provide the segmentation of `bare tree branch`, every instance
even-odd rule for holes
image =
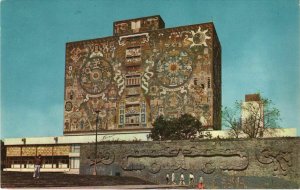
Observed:
[[[246,134],[250,138],[255,138],[260,137],[266,134],[270,134],[274,133],[274,128],[280,128],[278,122],[280,119],[280,112],[274,105],[271,100],[262,98],[259,102],[250,103],[246,104],[241,101],[236,101],[234,108],[230,108],[226,107],[222,110],[222,121],[224,126],[229,129],[229,135],[235,138],[239,138],[242,133]],[[242,119],[242,113],[246,114]]]

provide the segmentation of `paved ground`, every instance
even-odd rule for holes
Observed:
[[[159,189],[166,188],[164,189],[173,188],[187,188],[184,186],[157,185],[150,182],[144,181],[138,178],[130,177],[104,176],[79,175],[75,174],[51,173],[41,173],[40,179],[33,179],[32,173],[26,172],[1,172],[1,188],[55,188],[55,189],[60,188],[64,189],[68,188],[73,189],[71,188],[96,189]]]

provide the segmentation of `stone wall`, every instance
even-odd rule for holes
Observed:
[[[171,182],[172,174],[174,172],[175,179],[175,183],[178,184],[180,179],[180,174],[184,175],[185,184],[189,184],[189,174],[192,173],[195,177],[195,182],[191,187],[195,185],[199,178],[203,177],[206,188],[299,188],[300,181],[299,178],[300,165],[299,158],[299,149],[300,137],[295,138],[286,138],[252,139],[224,140],[218,139],[194,141],[151,142],[105,142],[98,144],[97,163],[97,171],[98,175],[111,175],[132,176],[137,177],[160,184],[166,184],[166,175],[169,174]],[[95,155],[94,144],[87,144],[81,146],[81,153],[80,174],[91,174],[94,166],[93,162]]]

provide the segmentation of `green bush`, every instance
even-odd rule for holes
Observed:
[[[167,119],[162,116],[158,117],[153,124],[153,128],[151,130],[151,134],[148,136],[152,139],[156,141],[161,140],[181,140],[194,139],[203,129],[203,128],[200,121],[194,117],[188,114],[184,114],[179,117],[180,118],[175,118]]]

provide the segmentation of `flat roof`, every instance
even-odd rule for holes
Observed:
[[[95,133],[93,134],[86,135],[79,134],[81,135],[69,135],[61,136],[39,137],[33,137],[13,138],[7,138],[3,139],[4,145],[34,145],[65,144],[74,144],[91,143],[95,142]],[[147,135],[151,132],[148,130],[144,130],[146,131],[132,131],[128,132],[124,131],[120,132],[102,133],[99,132],[97,136],[97,141],[135,141],[133,140],[147,141]]]

